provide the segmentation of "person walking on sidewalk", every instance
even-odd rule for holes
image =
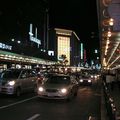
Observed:
[[[114,89],[115,79],[114,75],[113,75],[109,73],[107,74],[106,75],[106,83],[107,87],[109,90],[113,90]]]
[[[117,84],[120,91],[120,70],[117,74]]]

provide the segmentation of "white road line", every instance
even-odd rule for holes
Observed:
[[[36,114],[31,117],[26,120],[33,120],[40,116],[40,114]]]
[[[30,98],[17,102],[3,106],[0,107],[0,109],[2,109],[16,105],[30,100],[38,97],[39,96],[35,96],[31,98]]]
[[[89,116],[88,120],[96,120],[96,118],[91,116]]]
[[[93,117],[89,116],[88,120],[91,120],[92,118]]]

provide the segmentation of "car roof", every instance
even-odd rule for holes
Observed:
[[[49,75],[56,76],[62,76],[66,77],[70,75],[61,74],[57,73],[53,73]]]
[[[35,69],[21,69],[13,68],[9,68],[11,69],[7,69],[3,71],[24,71],[22,70],[28,71],[33,70]]]

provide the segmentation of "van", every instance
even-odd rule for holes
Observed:
[[[35,91],[37,88],[37,76],[35,70],[29,69],[9,69],[2,71],[0,74],[0,93],[4,94],[13,95],[20,96],[21,94],[21,93],[29,91]]]

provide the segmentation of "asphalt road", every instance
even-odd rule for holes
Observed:
[[[75,98],[68,102],[63,100],[49,100],[39,99],[35,94],[31,93],[24,94],[19,98],[11,97],[13,96],[0,95],[0,120],[90,120],[91,116],[95,118],[95,120],[101,120],[100,115],[101,117],[101,91],[100,84],[96,83],[93,84],[95,85],[88,87],[90,86],[80,86],[78,94]]]

